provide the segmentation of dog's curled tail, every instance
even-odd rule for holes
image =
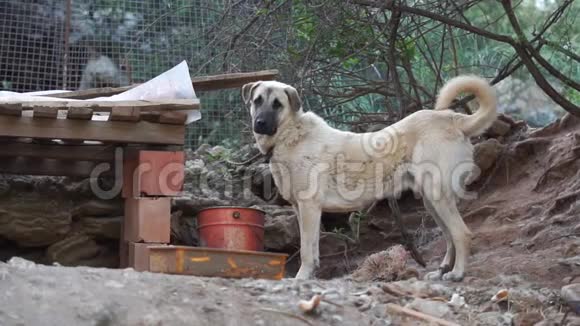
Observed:
[[[480,135],[490,127],[497,117],[497,103],[495,91],[485,79],[475,76],[467,75],[465,76],[457,76],[448,81],[440,90],[435,106],[435,110],[443,110],[448,109],[451,105],[453,100],[460,94],[465,92],[474,94],[479,103],[479,109],[474,114],[470,115],[459,114],[458,119],[458,126],[467,137]]]

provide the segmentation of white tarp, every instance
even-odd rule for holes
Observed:
[[[89,101],[120,101],[143,100],[157,101],[181,99],[196,99],[197,97],[194,90],[186,61],[182,61],[181,63],[147,82],[122,93],[108,97],[103,97],[91,99]],[[52,93],[62,93],[67,91],[54,90],[37,92],[21,93],[6,91],[0,91],[0,101],[5,102],[44,101],[85,101],[79,100],[56,98],[42,95],[49,95]],[[188,115],[187,124],[201,119],[201,112],[198,110],[186,110]],[[93,120],[107,120],[109,113],[103,113],[93,116]],[[32,115],[31,111],[25,112],[22,115]]]

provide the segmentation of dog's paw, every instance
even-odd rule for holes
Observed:
[[[442,279],[445,281],[460,282],[462,281],[464,277],[464,273],[462,272],[453,271],[443,274]]]
[[[431,272],[430,272],[425,275],[424,279],[426,280],[433,281],[440,280],[442,276],[441,270],[436,270]]]
[[[301,267],[295,277],[296,280],[307,280],[312,278],[312,271],[308,269],[304,268]]]

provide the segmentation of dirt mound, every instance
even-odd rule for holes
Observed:
[[[529,129],[523,122],[515,122],[504,116],[500,117],[501,126],[493,129],[476,142],[475,149],[476,161],[484,173],[468,188],[478,194],[476,199],[460,203],[460,210],[466,223],[475,234],[472,253],[465,282],[474,283],[491,279],[499,275],[520,275],[522,279],[542,286],[557,288],[563,285],[565,277],[580,273],[580,142],[580,119],[567,115],[542,129]],[[321,261],[320,278],[330,278],[352,272],[369,254],[384,250],[401,240],[398,228],[392,221],[390,210],[384,205],[379,205],[360,225],[360,243],[355,246],[347,242],[334,239],[323,239],[321,245]],[[403,217],[409,231],[416,230],[416,240],[425,259],[428,263],[427,269],[417,267],[421,275],[437,267],[445,252],[445,242],[438,229],[423,208],[421,202],[410,193],[399,200]],[[336,229],[339,219],[328,216],[324,223]]]

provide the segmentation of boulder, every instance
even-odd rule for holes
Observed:
[[[504,136],[509,133],[511,127],[509,123],[499,119],[495,121],[492,125],[486,132],[487,135],[494,138]]]
[[[63,198],[55,197],[51,198],[38,193],[22,193],[17,196],[11,196],[0,199],[0,236],[8,240],[15,242],[18,246],[25,247],[40,247],[52,244],[62,239],[71,230],[72,218],[70,212],[72,206],[71,202]]]
[[[80,219],[81,229],[82,233],[92,236],[96,238],[107,239],[114,239],[112,240],[120,239],[121,231],[122,217],[85,217]]]
[[[417,298],[407,305],[407,309],[408,308],[439,318],[444,319],[448,319],[453,313],[450,307],[444,302]]]
[[[300,241],[299,226],[294,212],[291,207],[280,208],[276,206],[263,206],[259,208],[267,212],[265,227],[265,235],[264,244],[265,248],[276,251],[282,251],[299,247]]]
[[[84,260],[88,260],[96,258],[100,253],[102,249],[94,240],[93,238],[83,234],[74,234],[48,247],[46,253],[49,262],[53,263],[55,262],[67,266],[73,266],[84,265],[80,262]]]
[[[483,326],[513,326],[513,319],[512,315],[508,313],[504,313],[497,311],[491,311],[489,312],[485,312],[480,314],[475,317],[474,325]]]
[[[73,217],[88,216],[94,217],[105,216],[118,216],[123,215],[124,211],[124,207],[122,201],[106,200],[89,200],[77,206],[73,209],[72,213]]]
[[[171,219],[171,243],[179,245],[194,246],[198,245],[198,241],[199,239],[196,227],[196,222],[195,217],[191,216],[184,216],[182,211],[177,211],[172,214]]]
[[[488,170],[493,166],[502,150],[503,146],[495,139],[489,139],[475,145],[474,150],[474,160],[477,165],[481,170],[482,174]]]
[[[565,286],[561,288],[561,297],[564,302],[578,315],[580,315],[580,283],[574,283]]]

